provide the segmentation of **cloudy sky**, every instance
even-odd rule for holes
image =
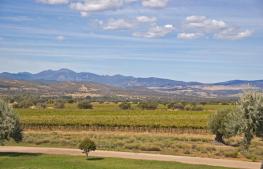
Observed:
[[[68,68],[80,72],[89,72],[112,75],[116,74],[131,75],[139,77],[147,77],[151,76],[188,81],[215,82],[233,79],[263,79],[263,0],[257,0],[21,0],[17,1],[5,0],[0,0],[0,72],[19,72],[23,71],[34,72],[50,69]]]

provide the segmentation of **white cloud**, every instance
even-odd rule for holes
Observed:
[[[206,32],[217,31],[221,29],[223,29],[227,27],[227,25],[224,21],[220,20],[211,19],[207,18],[204,16],[190,16],[186,18],[186,25],[187,27],[201,29],[201,30]]]
[[[175,29],[173,25],[167,24],[168,25],[160,26],[156,25],[152,27],[146,32],[136,32],[132,35],[137,37],[152,38],[158,38],[163,37],[170,33],[174,31]]]
[[[68,0],[36,0],[39,2],[52,5],[57,4],[66,4],[70,1]]]
[[[57,36],[56,39],[56,40],[60,41],[64,41],[65,39],[65,37],[60,35],[61,36]]]
[[[156,17],[143,16],[140,16],[136,17],[136,20],[139,22],[144,23],[151,22],[155,22],[157,20]]]
[[[118,9],[122,7],[126,4],[128,4],[134,2],[134,0],[84,0],[86,1],[76,2],[72,2],[70,5],[71,8],[80,12],[81,12],[81,15],[87,16],[88,13],[95,12],[111,10]]]
[[[187,40],[195,39],[200,37],[201,36],[203,35],[200,33],[179,33],[177,36],[178,39]]]
[[[216,34],[215,35],[216,38],[221,39],[233,40],[237,40],[251,36],[254,33],[250,30],[239,31],[238,29],[233,28],[229,28],[227,29],[226,29]]]
[[[136,22],[135,24],[134,22],[123,19],[109,19],[106,23],[102,22],[99,23],[102,25],[103,25],[103,29],[108,30],[126,29],[130,29],[136,26]]]
[[[162,8],[167,6],[168,2],[168,0],[140,0],[142,1],[142,5],[145,7],[156,8]]]
[[[189,22],[201,22],[207,19],[205,16],[188,16],[187,18],[186,16],[186,21]]]
[[[86,17],[84,16],[88,16],[88,13],[86,12],[80,12],[81,16]]]
[[[250,30],[245,30],[243,31],[238,27],[228,24],[225,22],[221,20],[212,19],[208,18],[205,16],[187,16],[185,22],[186,30],[190,29],[191,32],[196,32],[194,33],[182,33],[177,36],[180,39],[194,39],[199,37],[203,34],[213,35],[214,38],[221,39],[236,40],[248,37],[252,35],[252,31]]]

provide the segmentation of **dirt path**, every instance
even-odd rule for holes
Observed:
[[[91,152],[90,156],[103,157],[111,157],[122,158],[131,159],[150,160],[167,161],[171,161],[192,164],[199,164],[215,166],[219,166],[235,168],[246,169],[260,169],[261,163],[257,162],[251,162],[232,160],[219,159],[205,158],[193,157],[181,156],[163,155],[157,154],[135,153],[127,152],[105,151],[97,150],[99,151]],[[31,153],[53,154],[62,155],[77,155],[75,156],[83,155],[81,151],[77,149],[61,148],[50,148],[30,147],[26,147],[4,146],[0,146],[0,152],[10,152]]]

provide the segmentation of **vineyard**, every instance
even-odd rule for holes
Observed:
[[[39,129],[52,128],[62,128],[85,129],[100,130],[98,129],[107,130],[134,130],[139,131],[160,130],[167,131],[194,129],[206,130],[207,125],[207,120],[210,114],[219,109],[226,107],[222,105],[205,105],[204,110],[200,111],[171,110],[160,104],[157,110],[142,110],[133,105],[131,110],[121,110],[118,106],[118,104],[112,103],[105,103],[101,104],[97,103],[93,103],[93,109],[86,110],[82,109],[78,109],[76,104],[66,104],[65,108],[61,109],[55,109],[51,107],[44,109],[16,109],[25,128]]]

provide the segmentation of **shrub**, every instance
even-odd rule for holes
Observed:
[[[184,109],[184,105],[181,103],[170,103],[169,105],[168,103],[168,107],[167,105],[168,109],[174,109],[183,110]]]
[[[152,102],[142,102],[138,104],[138,107],[142,109],[150,110],[154,110],[157,109],[158,105],[158,103]]]
[[[63,109],[65,106],[63,101],[61,100],[57,101],[56,100],[54,107],[58,109]]]
[[[152,146],[147,147],[149,146],[144,146],[140,147],[140,150],[145,151],[160,151],[162,150],[158,147]]]
[[[199,105],[196,105],[192,107],[192,111],[202,111],[204,109],[203,106]]]
[[[225,151],[224,154],[225,157],[237,158],[238,156],[238,152],[236,151]]]
[[[47,109],[47,104],[45,103],[37,103],[37,107],[45,109],[46,107]]]
[[[87,159],[90,151],[95,151],[96,149],[96,144],[91,140],[89,138],[85,138],[79,145],[79,150],[80,148],[83,152],[84,154],[85,152]]]
[[[120,108],[124,110],[131,109],[131,103],[127,102],[123,102],[119,105],[119,109]]]
[[[74,99],[69,99],[68,102],[70,104],[74,103],[75,102]]]
[[[188,104],[183,108],[188,111],[192,110],[192,106],[189,104]]]
[[[92,104],[88,101],[85,100],[78,103],[78,108],[81,109],[92,109],[93,108]]]
[[[30,100],[25,99],[27,100],[22,100],[21,102],[14,104],[13,105],[14,108],[28,108],[34,105],[32,101]]]

